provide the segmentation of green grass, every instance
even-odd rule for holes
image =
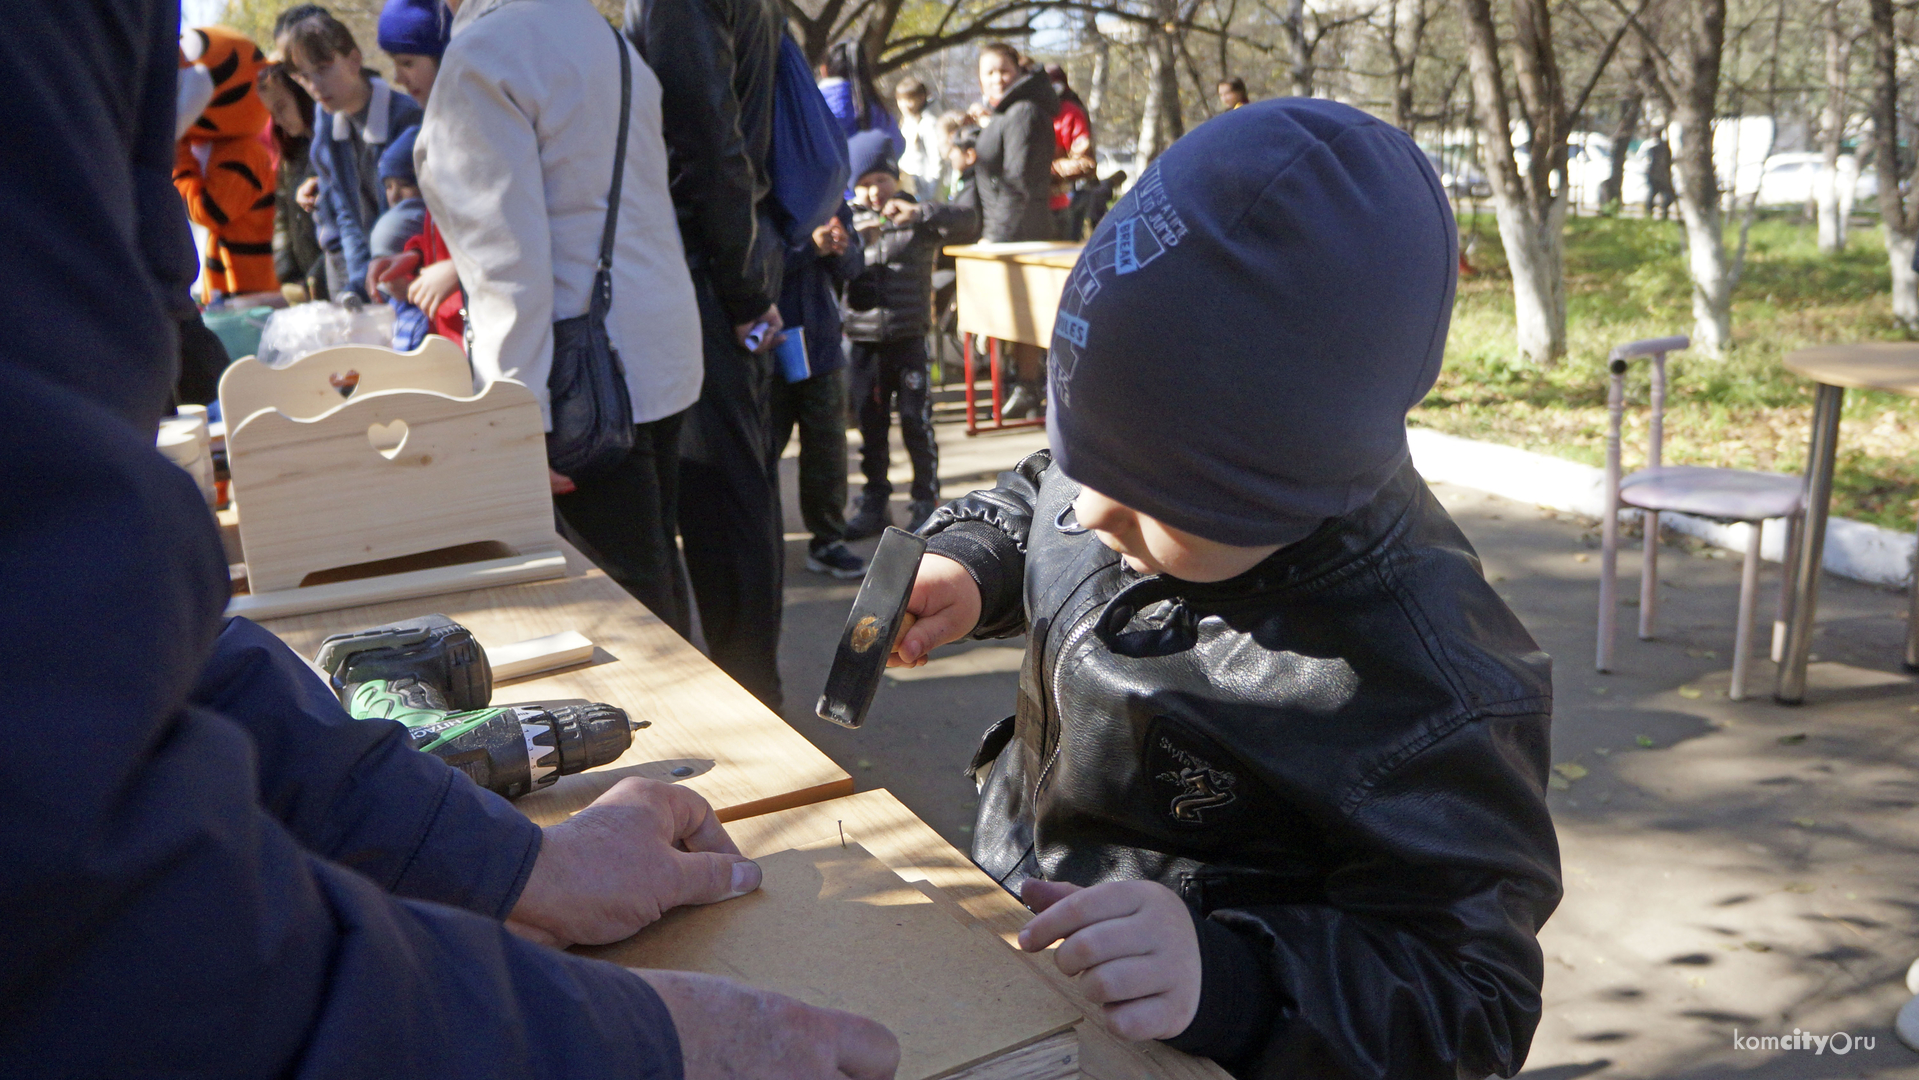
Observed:
[[[1551,369],[1521,363],[1516,358],[1511,287],[1493,218],[1487,214],[1461,220],[1462,233],[1478,235],[1470,260],[1479,273],[1461,278],[1444,368],[1434,391],[1409,417],[1413,424],[1598,464],[1603,463],[1606,424],[1604,356],[1616,343],[1690,332],[1693,319],[1679,224],[1635,219],[1573,218],[1566,227],[1569,355]],[[1794,213],[1757,220],[1733,310],[1734,347],[1723,360],[1685,351],[1669,359],[1666,461],[1795,472],[1803,470],[1813,385],[1783,369],[1785,354],[1807,345],[1858,340],[1904,340],[1909,337],[1890,316],[1888,263],[1878,227],[1854,231],[1846,251],[1828,257],[1817,250],[1813,226]],[[1903,530],[1912,529],[1919,509],[1919,400],[1878,392],[1849,391],[1843,416],[1833,513]],[[1643,465],[1648,365],[1641,361],[1627,376],[1626,468]]]

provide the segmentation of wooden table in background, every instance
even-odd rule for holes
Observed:
[[[1919,343],[1876,342],[1803,348],[1788,355],[1783,363],[1788,370],[1812,380],[1817,386],[1806,470],[1806,518],[1795,550],[1787,552],[1787,581],[1792,589],[1784,646],[1780,660],[1775,700],[1785,705],[1803,702],[1832,489],[1841,411],[1846,388],[1882,390],[1919,398]],[[1919,668],[1919,576],[1914,576],[1905,660],[1907,668]]]
[[[1000,341],[1050,348],[1057,307],[1084,244],[1052,241],[958,245],[943,250],[956,259],[957,328],[963,339],[968,435],[976,434],[973,338],[986,337],[992,392],[992,429],[1041,425],[1044,418],[1008,422],[1001,417],[1002,391]]]
[[[840,837],[859,844],[907,881],[925,881],[1009,942],[1033,915],[959,851],[948,844],[887,791],[875,790],[728,824],[728,831],[745,854],[757,856]],[[1092,1080],[1228,1080],[1228,1074],[1210,1060],[1189,1056],[1156,1042],[1130,1043],[1108,1034],[1098,1021],[1099,1007],[1086,1000],[1072,981],[1059,972],[1050,952],[1027,957],[1032,966],[1089,1018],[1079,1026],[1082,1074]]]
[[[632,748],[615,763],[563,778],[514,804],[536,822],[549,825],[584,807],[619,779],[631,774],[680,783],[706,797],[722,820],[733,820],[852,794],[854,782],[846,773],[563,541],[569,569],[564,578],[273,619],[262,624],[303,655],[313,656],[325,636],[432,613],[444,614],[472,630],[484,646],[497,646],[568,630],[577,630],[597,645],[594,662],[496,685],[494,702],[580,698],[614,704],[648,725],[634,732]]]

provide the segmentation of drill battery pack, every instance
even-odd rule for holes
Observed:
[[[353,632],[334,635],[324,639],[315,663],[330,676],[334,691],[346,698],[351,685],[379,681],[395,682],[409,676],[442,690],[448,708],[457,711],[480,709],[491,703],[492,672],[484,650],[468,629],[441,614],[434,614]]]

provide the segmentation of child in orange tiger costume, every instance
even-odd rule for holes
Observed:
[[[279,285],[273,261],[274,172],[270,153],[259,137],[269,121],[269,112],[255,89],[256,74],[268,59],[251,40],[229,28],[216,26],[186,30],[180,38],[181,66],[212,82],[212,97],[203,112],[188,125],[177,149],[173,181],[185,202],[190,219],[208,230],[202,301],[211,301],[215,295],[277,291]]]

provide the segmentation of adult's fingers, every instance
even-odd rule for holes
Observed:
[[[683,850],[695,852],[713,852],[739,856],[739,849],[719,821],[710,804],[695,791],[676,785],[659,784],[648,793],[666,801],[672,813],[672,834],[668,841]]]
[[[852,1080],[893,1080],[901,1057],[898,1040],[890,1030],[875,1021],[849,1013],[841,1013],[837,1044],[837,1064],[840,1072]]]
[[[1054,904],[1038,915],[1021,930],[1019,937],[1021,947],[1028,952],[1038,951],[1094,923],[1125,917],[1136,913],[1140,906],[1139,898],[1128,889],[1112,887],[1126,883],[1109,882],[1099,886],[1079,891]]]
[[[677,871],[677,887],[660,897],[662,911],[678,906],[711,904],[741,896],[758,889],[762,880],[762,869],[751,860],[739,855],[713,852],[675,852],[671,857]]]

